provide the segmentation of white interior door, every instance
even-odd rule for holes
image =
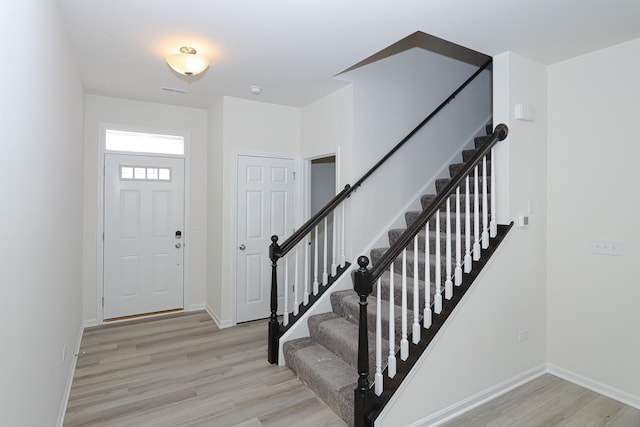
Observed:
[[[237,229],[236,286],[236,321],[241,322],[269,317],[270,312],[271,263],[269,257],[269,247],[272,235],[278,235],[280,244],[290,235],[293,229],[294,189],[294,159],[288,159],[247,156],[239,156],[237,167]],[[278,283],[279,308],[283,303],[283,287],[282,280],[284,267],[280,265]]]
[[[110,154],[105,154],[104,225],[104,319],[183,308],[184,180],[184,160],[179,158]]]

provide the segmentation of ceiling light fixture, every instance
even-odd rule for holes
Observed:
[[[262,87],[258,85],[251,85],[249,88],[250,92],[254,95],[260,95],[262,91]]]
[[[198,75],[207,69],[209,64],[208,59],[201,55],[199,55],[195,49],[191,47],[181,47],[180,50],[181,53],[168,55],[166,59],[167,64],[175,71],[181,74],[188,76]]]

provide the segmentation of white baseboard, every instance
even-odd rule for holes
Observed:
[[[506,380],[478,393],[441,410],[409,425],[408,427],[417,427],[438,426],[475,408],[512,390],[523,384],[528,382],[546,373],[546,365],[540,365]]]
[[[204,304],[191,304],[193,305],[189,305],[185,310],[186,311],[192,312],[193,311],[197,311],[206,310],[206,305]]]
[[[233,324],[231,320],[221,321],[210,306],[206,305],[204,309],[209,315],[220,329],[228,328],[229,327],[233,326]]]
[[[80,349],[81,342],[85,326],[84,325],[86,321],[82,321],[80,326],[76,343],[71,361],[71,365],[69,371],[67,382],[56,426],[61,427],[63,426],[65,416],[73,380],[75,372],[77,359]]]
[[[635,408],[640,409],[640,396],[636,396],[610,386],[557,366],[551,364],[547,364],[547,372],[565,380],[588,389],[597,393],[608,397]]]

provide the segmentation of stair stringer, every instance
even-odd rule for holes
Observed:
[[[474,147],[474,138],[484,135],[486,124],[491,122],[493,115],[489,115],[476,129],[453,153],[446,161],[441,168],[434,173],[426,182],[426,184],[411,197],[406,205],[398,210],[398,214],[388,222],[363,250],[354,252],[360,254],[370,254],[372,249],[380,247],[389,247],[388,231],[397,228],[406,228],[405,213],[411,211],[422,211],[421,197],[425,194],[436,194],[435,183],[437,179],[449,177],[449,165],[456,162],[456,159],[461,159],[463,151]],[[357,260],[352,260],[350,268],[342,274],[316,302],[313,306],[308,309],[297,322],[293,325],[280,337],[279,346],[278,365],[283,366],[285,362],[283,347],[285,342],[292,340],[309,336],[308,318],[314,315],[331,312],[332,310],[330,298],[331,293],[343,290],[352,289],[353,285],[350,274],[358,267]]]
[[[482,310],[478,308],[479,301],[492,300],[490,293],[497,288],[502,290],[517,287],[503,271],[518,263],[518,246],[523,244],[517,229],[511,229],[496,250],[437,334],[377,417],[375,423],[376,427],[404,425],[412,427],[434,425],[463,412],[506,391],[516,385],[538,375],[544,371],[544,353],[514,361],[509,365],[500,360],[517,351],[527,351],[526,347],[517,342],[517,325],[513,325],[513,335],[503,338],[503,347],[492,348],[484,339],[484,334],[496,333],[474,325],[474,321],[469,320],[472,312]],[[501,316],[499,310],[509,311],[514,309],[508,306],[485,307],[484,316],[493,316],[496,322],[503,320],[508,322],[513,320]],[[491,374],[487,374],[482,364],[498,365]],[[455,351],[462,341],[467,343],[466,354]],[[461,365],[468,366],[466,375],[461,374]],[[462,364],[459,359],[471,359],[472,363]],[[439,374],[448,379],[438,378]],[[475,326],[479,331],[472,331]]]

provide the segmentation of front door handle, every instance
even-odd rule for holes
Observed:
[[[242,243],[239,247],[240,250],[245,250],[246,248],[247,247],[243,244]]]

